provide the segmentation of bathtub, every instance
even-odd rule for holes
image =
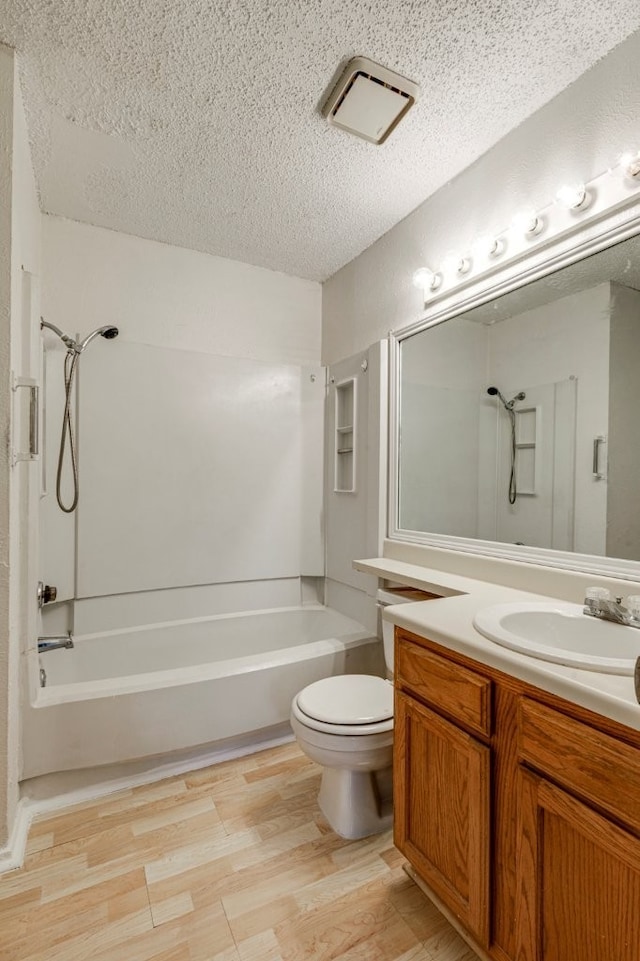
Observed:
[[[75,649],[29,654],[30,699],[24,715],[23,778],[150,757],[221,742],[287,725],[291,700],[302,687],[325,676],[342,673],[379,673],[382,664],[380,644],[362,625],[329,608],[316,605],[176,621],[74,637]],[[38,686],[39,668],[46,671],[46,687]]]

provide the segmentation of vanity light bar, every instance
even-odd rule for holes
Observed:
[[[552,213],[545,214],[532,207],[526,207],[516,213],[509,229],[493,235],[484,235],[478,238],[472,246],[473,255],[450,254],[445,257],[438,272],[425,267],[415,270],[412,284],[423,291],[425,301],[441,288],[446,277],[448,286],[452,286],[471,271],[472,266],[479,265],[478,274],[489,268],[487,262],[496,260],[504,255],[509,245],[507,237],[513,238],[513,245],[522,247],[522,242],[534,241],[548,228]],[[581,214],[591,207],[598,193],[593,186],[600,178],[594,178],[590,185],[582,183],[566,184],[558,189],[555,199],[557,204],[571,215]],[[634,185],[640,186],[640,150],[623,153],[619,156],[616,165],[628,180],[634,181]],[[614,173],[615,167],[607,172]]]

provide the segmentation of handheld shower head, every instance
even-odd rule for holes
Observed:
[[[508,403],[501,392],[498,388],[494,386],[490,386],[487,390],[487,394],[491,396],[498,396],[500,400],[507,410],[509,408]]]
[[[90,333],[84,340],[79,343],[68,335],[55,325],[41,318],[41,328],[45,328],[50,330],[56,334],[63,342],[68,349],[75,352],[76,354],[80,354],[96,336],[100,335],[106,339],[110,340],[118,336],[119,332],[118,328],[114,326],[108,325],[103,326]]]
[[[487,390],[487,394],[491,396],[498,396],[507,411],[512,411],[516,401],[520,401],[525,399],[527,395],[523,392],[520,392],[513,397],[511,401],[507,401],[499,389],[494,386],[490,386]]]
[[[91,332],[77,347],[78,352],[81,353],[89,344],[93,339],[99,335],[109,340],[113,339],[118,336],[119,331],[117,327],[109,325],[105,325]]]

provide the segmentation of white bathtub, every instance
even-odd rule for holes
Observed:
[[[76,637],[74,650],[55,650],[30,659],[31,702],[25,713],[23,778],[147,757],[225,741],[287,723],[292,696],[306,684],[332,674],[362,672],[377,673],[380,667],[380,642],[359,624],[330,608],[308,606],[186,620]],[[46,687],[35,686],[39,666],[46,670]]]

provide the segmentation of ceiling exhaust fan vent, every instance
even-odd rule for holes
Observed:
[[[375,144],[382,144],[419,97],[419,85],[365,57],[356,57],[349,62],[324,106],[323,113],[331,124]]]

